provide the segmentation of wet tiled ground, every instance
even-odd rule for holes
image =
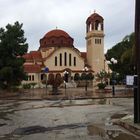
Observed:
[[[121,140],[125,139],[134,140],[139,140],[140,138],[118,126],[113,124],[111,121],[112,118],[120,118],[127,114],[133,114],[133,98],[111,98],[109,99],[101,99],[96,100],[92,99],[84,100],[62,100],[52,101],[48,100],[36,101],[30,101],[4,100],[0,100],[0,140],[40,140],[38,139],[45,140],[81,140],[102,140],[106,139],[115,140]]]

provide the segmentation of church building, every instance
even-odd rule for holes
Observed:
[[[23,56],[25,59],[24,67],[24,71],[28,74],[28,79],[27,81],[23,81],[23,83],[29,83],[34,82],[38,84],[39,85],[43,79],[45,74],[48,78],[49,74],[55,74],[53,75],[59,74],[64,77],[64,73],[67,72],[70,80],[77,72],[80,76],[84,71],[85,66],[87,70],[86,72],[89,73],[96,74],[96,73],[101,71],[101,70],[105,69],[104,45],[104,25],[103,21],[104,21],[103,17],[96,13],[94,13],[88,17],[86,21],[86,52],[80,52],[73,44],[74,40],[68,33],[64,31],[59,29],[55,29],[48,32],[40,39],[40,45],[38,50],[36,51],[32,51],[28,53]]]

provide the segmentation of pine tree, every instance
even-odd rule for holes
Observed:
[[[0,28],[0,88],[4,89],[19,85],[20,84],[22,80],[26,78],[26,76],[23,69],[24,59],[21,57],[27,52],[28,46],[27,42],[26,44],[26,39],[24,36],[24,31],[22,28],[23,24],[18,23],[20,22],[15,22],[14,25],[8,24],[4,30],[4,28]]]

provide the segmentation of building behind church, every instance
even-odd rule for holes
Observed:
[[[40,45],[38,50],[36,51],[32,51],[28,53],[23,56],[25,58],[24,69],[28,76],[28,80],[27,81],[23,81],[23,83],[37,83],[39,86],[44,78],[45,77],[49,77],[50,73],[54,75],[59,74],[63,77],[65,72],[69,73],[68,74],[69,80],[73,79],[73,77],[77,74],[81,75],[83,72],[84,67],[85,67],[89,68],[88,69],[87,73],[97,74],[96,73],[101,71],[101,70],[105,69],[104,47],[104,22],[103,24],[104,19],[99,14],[95,13],[94,13],[88,17],[86,21],[86,52],[80,52],[73,44],[74,40],[69,34],[64,31],[59,29],[55,29],[50,31],[44,35],[44,37],[40,39]]]

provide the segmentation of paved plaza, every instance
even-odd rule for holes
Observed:
[[[132,140],[139,140],[140,137],[135,135],[123,128],[118,125],[115,125],[115,121],[119,120],[124,117],[133,116],[133,98],[99,98],[101,99],[64,100],[61,99],[57,100],[0,100],[0,140],[60,140],[118,140],[125,140],[123,139]]]

